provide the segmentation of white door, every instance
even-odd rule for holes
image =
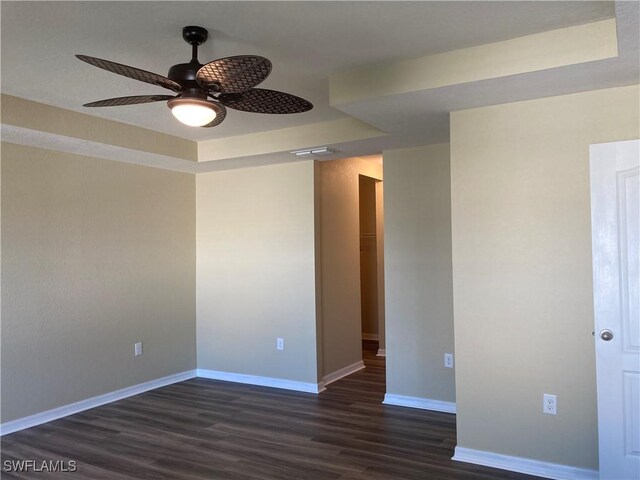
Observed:
[[[600,479],[623,480],[640,479],[640,311],[639,306],[640,286],[639,281],[640,259],[640,141],[631,141],[592,145],[590,149],[593,265],[599,442]]]

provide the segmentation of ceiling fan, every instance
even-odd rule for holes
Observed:
[[[305,99],[286,93],[273,90],[253,88],[267,78],[271,71],[272,63],[266,58],[254,55],[240,55],[218,59],[203,65],[197,59],[198,47],[208,39],[208,30],[198,26],[185,26],[182,32],[183,39],[192,46],[192,58],[190,62],[174,65],[170,68],[167,77],[133,67],[102,59],[83,55],[76,55],[77,58],[89,64],[108,71],[137,80],[172,90],[177,95],[147,95],[118,97],[87,103],[84,107],[97,107],[120,106],[165,101],[175,117],[181,122],[189,126],[214,127],[222,123],[226,116],[226,107],[251,113],[282,114],[301,113],[312,109],[313,105]]]

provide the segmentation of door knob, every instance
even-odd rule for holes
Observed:
[[[605,329],[600,332],[600,338],[605,341],[609,341],[613,339],[614,335],[613,334],[610,330],[606,329]]]

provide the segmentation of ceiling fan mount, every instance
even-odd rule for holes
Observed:
[[[177,95],[145,95],[113,98],[85,104],[85,107],[121,106],[162,101],[167,101],[167,105],[178,120],[190,126],[214,127],[220,124],[226,117],[226,107],[252,113],[280,114],[301,113],[314,108],[310,102],[294,95],[278,91],[255,88],[259,83],[265,80],[271,71],[272,65],[268,59],[255,55],[239,55],[214,60],[203,65],[198,60],[198,47],[208,39],[208,30],[198,26],[185,26],[182,32],[183,39],[192,46],[192,59],[187,63],[182,63],[171,66],[166,77],[157,74],[114,62],[84,55],[75,55],[78,59],[97,67],[117,74],[172,90]]]
[[[208,38],[208,32],[205,28],[198,26],[185,26],[182,31],[182,36],[185,41],[189,44],[198,46],[206,42]]]

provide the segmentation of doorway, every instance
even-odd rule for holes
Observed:
[[[378,225],[381,219],[379,212],[381,205],[377,205],[377,184],[382,182],[363,175],[359,175],[359,213],[360,277],[361,321],[363,355],[369,352],[382,355],[384,350],[383,343],[381,347],[381,331],[383,336],[383,328],[380,324],[380,318],[384,312],[379,284],[382,277],[379,266],[379,235]]]
[[[366,367],[362,341],[362,313],[360,217],[360,178],[365,177],[368,189],[367,200],[371,207],[366,211],[371,215],[366,228],[367,240],[372,258],[366,265],[376,267],[365,269],[368,300],[365,309],[377,319],[366,333],[371,334],[372,341],[378,341],[377,350],[367,350],[365,354],[380,363],[385,359],[376,356],[384,347],[384,312],[382,220],[382,155],[366,156],[316,162],[315,167],[316,197],[316,245],[317,277],[318,333],[319,379],[325,386]]]

